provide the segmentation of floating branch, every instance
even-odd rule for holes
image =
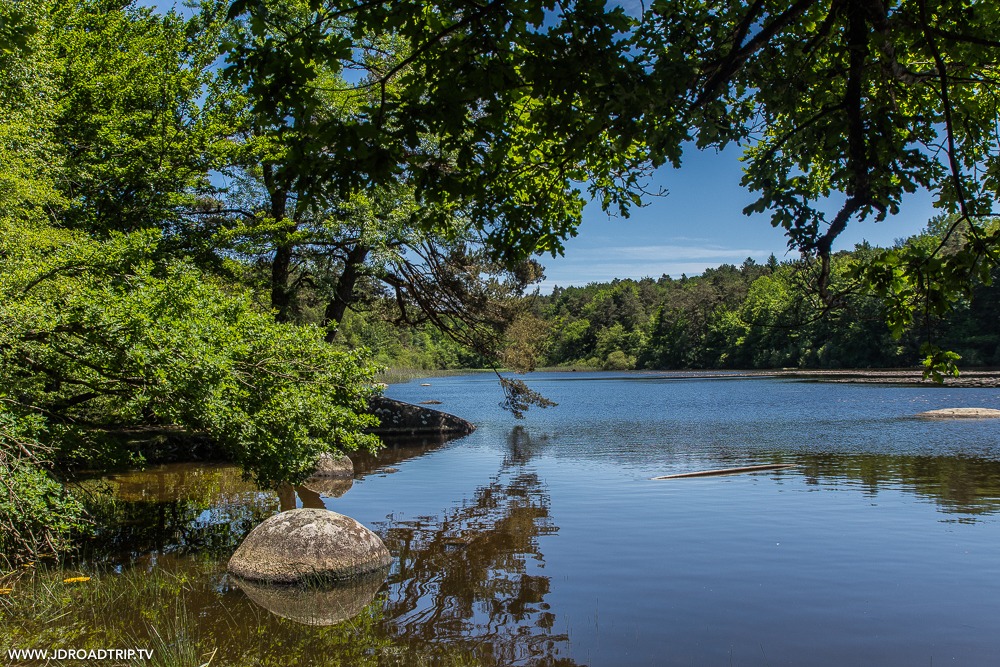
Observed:
[[[759,465],[730,468],[682,473],[656,477],[652,478],[654,480],[659,480],[683,478],[715,476],[735,474],[771,470],[776,470],[797,467],[798,464],[765,464]]]

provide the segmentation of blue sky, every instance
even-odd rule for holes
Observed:
[[[618,278],[658,277],[665,273],[675,278],[684,273],[690,276],[724,263],[741,264],[748,256],[762,263],[772,252],[779,260],[795,258],[797,253],[789,253],[783,232],[771,227],[768,214],[745,216],[741,211],[754,197],[739,185],[742,173],[739,148],[732,147],[723,152],[692,150],[686,153],[680,169],[660,168],[653,177],[652,190],[662,187],[668,191],[666,196],[651,198],[647,207],[633,211],[630,218],[609,218],[595,203],[587,206],[578,237],[568,240],[564,257],[540,259],[546,268],[546,278],[540,288],[546,294],[555,286],[579,285]],[[864,240],[879,246],[890,246],[895,239],[918,233],[936,212],[929,193],[918,193],[904,199],[900,214],[879,223],[868,222],[851,224],[835,245],[835,250],[850,249]]]

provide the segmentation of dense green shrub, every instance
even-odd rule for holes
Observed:
[[[110,464],[103,458],[102,433],[128,427],[170,424],[207,435],[259,482],[266,484],[300,479],[307,474],[319,453],[328,449],[375,448],[378,440],[362,432],[376,420],[364,413],[377,368],[362,351],[344,351],[327,344],[319,328],[276,323],[269,313],[256,307],[248,293],[224,286],[184,262],[156,265],[149,259],[156,251],[156,232],[115,235],[101,243],[76,232],[0,220],[0,393],[0,402],[12,423],[35,422],[37,439],[26,438],[29,453],[10,469],[19,490],[16,495],[40,508],[47,504],[69,510],[45,469],[55,461],[75,459],[97,468]],[[19,446],[13,431],[4,437],[8,451]],[[42,510],[21,510],[34,515]]]

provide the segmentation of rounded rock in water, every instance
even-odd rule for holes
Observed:
[[[354,468],[352,460],[347,456],[343,454],[332,454],[324,452],[319,457],[310,479],[319,478],[325,478],[348,479],[353,477],[354,473]]]
[[[328,510],[314,509],[294,509],[272,516],[253,529],[234,553],[228,564],[228,572],[247,580],[279,584],[290,584],[318,581],[344,581],[386,568],[391,564],[391,556],[380,538],[367,528],[352,518]]]

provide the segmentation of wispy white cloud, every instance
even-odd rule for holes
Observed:
[[[554,286],[584,285],[593,282],[603,282],[618,278],[640,279],[646,277],[659,278],[663,273],[678,279],[683,274],[690,276],[699,275],[707,269],[728,263],[739,266],[748,256],[759,262],[766,261],[772,250],[746,247],[733,248],[712,244],[688,245],[679,243],[657,245],[596,248],[579,248],[569,251],[565,257],[541,262],[546,266],[546,280],[540,284],[541,291],[548,294]]]
[[[762,255],[769,255],[770,251],[757,248],[729,248],[717,245],[682,245],[668,244],[666,245],[622,246],[606,248],[588,248],[574,250],[570,260],[603,261],[627,260],[644,261],[676,262],[682,260],[714,260],[729,261],[738,256],[741,261],[747,257]]]
[[[701,244],[711,244],[712,239],[708,237],[697,237],[679,236],[671,235],[671,239],[676,242],[696,243]]]

